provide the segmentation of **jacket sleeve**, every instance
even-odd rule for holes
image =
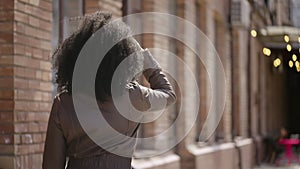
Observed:
[[[45,144],[43,157],[43,161],[42,168],[45,169],[63,169],[65,168],[66,158],[66,143],[58,117],[59,109],[59,103],[58,98],[55,98],[52,107],[49,118],[47,131]]]
[[[175,93],[166,76],[163,72],[160,66],[156,60],[152,56],[150,52],[146,49],[144,52],[144,69],[143,74],[148,82],[150,83],[150,88],[141,85],[136,82],[131,82],[129,86],[130,99],[134,107],[140,111],[151,111],[160,110],[172,104],[176,101],[176,97]]]

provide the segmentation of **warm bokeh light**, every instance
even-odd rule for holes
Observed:
[[[251,29],[251,35],[252,37],[256,37],[257,35],[257,31],[253,29],[252,31]]]
[[[292,60],[295,61],[297,60],[297,57],[294,53],[292,56]]]
[[[297,72],[300,72],[300,66],[298,67],[296,67]]]
[[[269,56],[271,55],[271,50],[267,48],[263,48],[263,51],[264,55]]]
[[[293,65],[293,61],[290,60],[289,63],[289,67],[291,67],[292,68],[294,64]]]
[[[295,65],[297,68],[300,67],[300,64],[298,60],[297,62],[296,60]]]
[[[284,40],[287,44],[288,43],[290,39],[288,35],[286,35],[284,36]]]
[[[298,38],[298,42],[300,43],[300,35]]]
[[[278,58],[274,60],[273,63],[274,67],[279,67],[281,64],[281,60]]]
[[[286,49],[290,52],[292,50],[292,46],[289,44],[287,44]]]

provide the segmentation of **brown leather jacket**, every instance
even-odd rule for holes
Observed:
[[[67,166],[68,169],[93,169],[118,168],[122,169],[131,168],[131,157],[122,157],[109,152],[97,145],[86,133],[81,126],[75,112],[72,97],[68,92],[62,92],[55,97],[49,119],[46,139],[43,160],[43,169],[63,169],[66,165],[66,159],[68,156],[69,160]],[[151,106],[150,99],[167,99],[167,105],[174,103],[176,99],[175,93],[165,75],[160,69],[149,69],[144,71],[144,75],[152,88],[145,87],[135,82],[130,84],[128,88],[131,101],[134,106],[139,110],[143,111],[148,110]],[[105,118],[112,127],[122,134],[132,137],[136,137],[137,131],[140,123],[129,120],[122,116],[118,111],[111,100],[103,103],[99,103],[99,107]],[[133,151],[134,146],[131,147]]]

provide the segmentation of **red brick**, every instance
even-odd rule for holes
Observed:
[[[34,115],[35,119],[35,121],[44,122],[48,122],[49,117],[49,113],[34,113],[35,117]],[[50,112],[50,108],[49,111],[46,112]]]
[[[0,10],[0,20],[1,22],[12,21],[13,19],[13,11],[11,10]]]
[[[16,111],[15,112],[15,122],[22,122],[27,121],[27,117],[30,113],[31,112],[26,112],[20,111],[22,112]]]
[[[42,99],[42,92],[38,91],[34,91],[32,94],[32,99],[36,101],[41,101]]]
[[[39,131],[42,132],[46,132],[47,131],[48,123],[46,122],[40,122],[39,125]]]
[[[46,50],[43,50],[43,59],[49,61],[53,58],[50,57],[52,57],[50,51]]]
[[[36,59],[31,58],[24,56],[16,56],[15,55],[14,60],[15,65],[27,67],[40,69],[39,68],[40,66],[40,61]]]
[[[39,23],[39,28],[41,28],[43,30],[49,31],[49,33],[52,29],[52,24],[51,26],[50,22],[42,20],[40,20]]]
[[[15,99],[18,100],[32,100],[33,94],[32,95],[33,91],[28,90],[24,90],[18,89],[19,90],[15,90]]]
[[[13,112],[5,112],[1,110],[0,115],[0,121],[3,122],[12,122],[14,119]]]
[[[53,38],[52,37],[51,33],[48,31],[42,30],[38,28],[37,30],[36,28],[35,34],[33,36],[42,40],[49,41],[49,39]]]
[[[0,54],[5,55],[9,54],[13,54],[13,45],[11,44],[0,44]]]
[[[40,151],[39,153],[37,153],[29,155],[31,163],[30,162],[31,166],[29,167],[35,168],[39,168],[42,164],[42,159],[43,155]]]
[[[43,149],[42,144],[29,144],[27,145],[17,145],[15,146],[16,150],[16,154],[20,155],[21,154],[26,154],[41,153]]]
[[[30,122],[34,121],[43,122],[47,122],[49,117],[49,113],[46,113],[42,112],[42,114],[39,110],[39,112],[20,112],[16,111],[15,116],[16,116],[15,119],[16,122]],[[49,112],[49,111],[50,110],[46,111]]]
[[[8,0],[1,0],[0,3],[0,11],[11,10],[14,8],[14,1]]]
[[[29,80],[28,84],[30,89],[40,90],[40,83],[42,83],[36,80]]]
[[[15,107],[14,107],[17,112],[18,110],[21,111],[28,111],[29,110],[29,106],[28,101],[15,101]]]
[[[18,0],[19,2],[20,4],[20,2],[24,4],[28,4],[29,0]]]
[[[26,45],[28,45],[29,39],[30,38],[22,34],[18,33],[17,33],[15,34],[14,35],[14,39],[15,43]],[[20,25],[19,24],[20,29],[25,29],[25,27],[23,27]]]
[[[26,77],[33,79],[35,78],[35,70],[28,68],[27,69],[26,67],[25,72]]]
[[[29,150],[33,148],[32,147],[31,145],[16,145],[15,148],[15,153],[19,155],[24,154],[28,154],[33,150]],[[21,163],[24,164],[24,162]]]
[[[51,2],[47,1],[41,0],[39,6],[41,9],[51,12],[50,11],[52,12],[52,6]]]
[[[14,75],[17,77],[23,77],[21,78],[26,77],[25,70],[25,68],[23,67],[14,67]]]
[[[33,6],[39,7],[40,3],[40,0],[28,0],[27,3]]]
[[[27,57],[31,57],[33,52],[32,47],[28,46],[25,46],[25,51],[24,55]]]
[[[17,133],[24,133],[29,132],[29,123],[15,123],[15,128],[14,132]]]
[[[0,99],[13,99],[14,95],[14,94],[13,90],[3,89],[1,90],[0,91]]]
[[[31,122],[30,124],[29,122],[29,131],[32,132],[39,132],[40,130],[40,124],[35,122]]]
[[[39,25],[39,19],[35,17],[31,16],[29,16],[29,24],[34,27],[38,27]]]
[[[52,93],[46,92],[42,92],[42,101],[51,101],[52,99]]]
[[[43,46],[43,41],[40,40],[33,37],[30,37],[28,36],[30,46],[33,47],[39,48],[43,48],[44,44]],[[49,49],[48,47],[47,49]]]
[[[40,59],[43,57],[42,53],[43,55],[43,51],[42,50],[37,48],[33,48],[33,57],[39,59]]]
[[[25,51],[25,46],[23,45],[18,44],[14,44],[14,54],[20,55],[24,55]]]
[[[13,56],[6,55],[2,55],[2,57],[0,53],[0,64],[5,65],[9,64],[13,64]]]
[[[42,138],[45,142],[46,138],[46,133],[43,133],[42,136]]]
[[[0,144],[14,144],[14,138],[13,134],[0,134]]]
[[[13,76],[13,74],[14,72],[12,67],[0,67],[0,76]]]
[[[51,21],[52,17],[51,13],[48,11],[46,11],[36,7],[28,5],[25,5],[25,13],[28,14],[34,15],[36,17],[40,19],[42,19],[46,21]]]
[[[85,8],[85,12],[88,13],[92,13],[98,10],[99,10],[99,1],[97,0],[86,0],[84,1],[85,5],[84,3]]]
[[[0,43],[12,43],[13,41],[13,34],[10,32],[0,32]]]
[[[28,101],[28,106],[29,106],[27,110],[30,111],[36,112],[40,111],[39,106],[39,102],[32,101]]]
[[[40,40],[37,46],[38,47],[45,50],[49,50],[51,47],[51,41],[41,40]]]
[[[30,66],[27,66],[35,69],[38,69],[40,66],[40,60],[32,58],[28,61],[30,61]]]
[[[42,72],[42,80],[45,81],[49,81],[47,82],[51,81],[52,77],[52,73],[50,72]]]
[[[30,26],[25,26],[25,33],[28,37],[29,36],[37,38],[40,37],[38,35],[39,31],[37,30],[38,29]]]
[[[18,78],[14,78],[14,87],[17,89],[28,89],[29,87],[29,80],[28,79]]]
[[[24,134],[20,135],[21,137],[21,143],[24,144],[29,144],[33,143],[33,138],[32,134]]]
[[[49,113],[33,112],[23,112],[19,111],[21,112],[16,111],[15,116],[16,116],[15,118],[15,122],[31,122],[36,121],[43,122],[47,122],[49,117]]]
[[[14,132],[14,127],[13,123],[0,123],[0,133],[3,134],[9,134]]]
[[[1,148],[0,155],[13,155],[14,151],[14,146],[12,145],[8,145],[2,144],[4,145],[0,144],[0,150]]]
[[[1,78],[0,79],[0,88],[12,88],[13,86],[13,81],[12,77],[3,77]]]
[[[29,21],[29,16],[26,14],[19,11],[14,11],[14,15],[15,21],[18,21],[24,23],[28,23]],[[22,7],[23,9],[23,6]]]
[[[42,111],[46,112],[50,111],[51,107],[51,103],[47,102],[40,102],[40,111]]]
[[[9,100],[0,100],[0,110],[3,111],[9,111],[13,110],[14,105],[13,101]]]
[[[53,85],[51,83],[47,82],[40,82],[40,88],[38,88],[42,91],[49,91],[49,92],[53,91]]]
[[[20,33],[18,34],[23,34],[23,33],[25,30],[25,25],[23,23],[19,22],[14,22],[13,26],[14,26],[13,30],[15,34]],[[15,40],[14,40],[15,42],[17,41]]]
[[[14,134],[14,143],[16,144],[20,144],[21,142],[21,138],[20,134]]]
[[[42,78],[42,71],[38,70],[35,72],[35,78],[39,80],[43,79]]]

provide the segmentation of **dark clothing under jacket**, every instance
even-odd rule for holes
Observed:
[[[80,124],[75,111],[71,94],[67,92],[62,92],[55,97],[48,124],[43,161],[43,169],[65,169],[67,158],[68,156],[67,169],[131,169],[131,157],[125,157],[116,155],[98,146],[86,133]],[[142,86],[136,82],[133,82],[128,85],[129,96],[132,103],[136,109],[144,111],[140,113],[146,113],[149,108],[153,108],[150,103],[154,99],[163,99],[167,100],[167,105],[174,103],[176,99],[175,93],[165,75],[160,69],[149,69],[144,71],[144,75],[152,88],[149,88]],[[127,136],[135,138],[139,127],[140,123],[129,120],[120,114],[110,98],[107,102],[99,103],[99,107],[106,121],[117,131]],[[129,144],[125,142],[121,142],[120,144],[131,145],[130,151],[134,150],[134,144]],[[117,147],[123,145],[115,145]]]

